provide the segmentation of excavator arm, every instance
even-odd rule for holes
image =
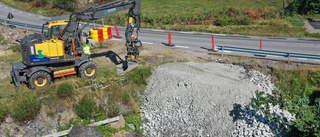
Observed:
[[[128,22],[127,27],[125,33],[126,41],[126,45],[129,57],[129,58],[134,57],[134,58],[138,58],[139,50],[138,52],[136,47],[139,47],[141,44],[140,40],[138,40],[139,31],[140,27],[141,2],[141,0],[131,0],[123,2],[123,0],[117,0],[112,2],[90,8],[81,12],[76,12],[71,14],[69,22],[61,34],[62,39],[65,40],[65,43],[71,43],[71,39],[69,38],[74,38],[79,37],[83,29],[86,27],[93,21],[101,18],[107,16],[129,9],[128,14]],[[81,28],[78,27],[80,22],[80,20],[88,20],[90,21]],[[136,38],[132,38],[132,35],[135,29],[136,27],[136,34],[137,34]]]

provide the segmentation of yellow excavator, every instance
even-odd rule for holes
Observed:
[[[127,14],[128,18],[127,27],[125,33],[126,41],[125,45],[127,49],[127,54],[125,58],[121,63],[126,68],[133,62],[140,60],[139,55],[139,49],[142,45],[141,41],[138,39],[140,26],[141,4],[141,0],[131,0],[127,1],[117,0],[112,2],[92,7],[80,12],[71,13],[69,20],[60,20],[44,24],[42,28],[46,27],[48,31],[43,34],[38,34],[36,33],[23,38],[20,43],[21,44],[22,62],[18,63],[12,65],[11,75],[15,85],[18,86],[24,83],[28,84],[30,88],[39,88],[47,86],[50,84],[52,79],[64,76],[77,74],[79,76],[90,79],[96,77],[98,73],[98,65],[92,60],[90,55],[84,54],[83,50],[82,31],[86,27],[93,21],[112,14],[129,9]],[[89,21],[84,25],[80,25],[81,20]],[[136,37],[132,38],[133,31],[136,31]]]

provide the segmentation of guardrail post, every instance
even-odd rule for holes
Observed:
[[[28,24],[24,25],[26,26],[26,30],[28,31]]]
[[[7,28],[7,20],[5,18],[5,28]]]
[[[289,52],[288,54],[288,64],[290,64],[290,58],[291,54]]]
[[[224,55],[223,54],[224,53],[223,46],[221,46],[222,51],[222,59]]]
[[[104,21],[102,16],[102,23],[104,27]]]

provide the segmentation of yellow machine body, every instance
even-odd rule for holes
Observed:
[[[64,46],[62,41],[60,40],[47,40],[42,43],[40,44],[35,44],[35,50],[37,55],[39,55],[39,51],[41,50],[42,55],[46,56],[44,57],[49,57],[49,58],[53,57],[64,56]]]

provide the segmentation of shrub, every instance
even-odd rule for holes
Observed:
[[[0,45],[4,45],[8,43],[8,42],[7,38],[6,40],[5,37],[1,35],[1,31],[0,33]]]
[[[105,105],[101,103],[98,105],[96,105],[94,113],[92,117],[94,117],[92,118],[96,120],[94,121],[100,121],[105,119],[106,110],[104,106]]]
[[[103,136],[108,137],[112,137],[112,134],[115,133],[116,133],[120,131],[120,129],[118,129],[111,127],[103,125],[95,127],[102,133],[103,133]]]
[[[114,102],[109,101],[107,105],[108,105],[108,108],[107,113],[108,117],[114,117],[119,115],[120,113],[120,106]]]
[[[134,124],[135,128],[135,132],[138,133],[139,136],[143,136],[142,133],[143,135],[143,131],[139,128],[142,127],[143,123],[142,125],[142,120],[141,116],[137,115],[127,114],[129,115],[124,116],[125,122],[126,124],[125,129],[129,130],[133,130],[129,127],[128,128],[128,124]]]
[[[54,2],[53,0],[53,4],[52,7],[54,8],[58,8],[63,9],[67,11],[72,12],[75,10],[75,0],[55,0]]]
[[[0,103],[0,122],[2,122],[8,114],[8,107],[4,104]]]
[[[21,46],[19,45],[17,46],[16,46],[13,48],[12,49],[13,52],[21,52]]]
[[[57,90],[57,93],[59,97],[63,98],[67,97],[71,97],[73,94],[74,88],[71,84],[67,83],[62,83],[64,84],[60,84]]]
[[[151,67],[140,67],[138,68],[127,76],[127,80],[132,81],[138,84],[142,84],[146,85],[147,83],[147,78],[151,75],[152,69]]]
[[[291,0],[286,8],[287,13],[291,14],[292,15],[297,13],[302,15],[311,14],[319,14],[320,12],[320,3],[319,5],[320,0]]]
[[[35,97],[37,96],[27,96],[27,97],[23,99],[20,101],[16,102],[16,104],[13,104],[13,108],[12,115],[14,119],[20,122],[26,121],[27,120],[31,120],[35,118],[35,117],[39,112],[41,108],[41,104],[40,100]]]
[[[303,69],[299,69],[288,72],[282,70],[275,73],[279,80],[279,85],[278,83],[277,88],[283,91],[274,91],[272,95],[263,96],[263,92],[256,92],[256,99],[252,99],[252,102],[256,109],[262,110],[266,114],[271,118],[271,114],[269,112],[269,103],[272,103],[274,105],[279,105],[281,109],[286,109],[293,114],[295,114],[296,119],[293,123],[285,122],[285,124],[290,125],[289,134],[288,136],[320,136],[320,98],[319,87],[320,82],[319,78],[320,76],[318,71],[313,72],[309,70],[308,72]]]
[[[227,16],[221,16],[219,17],[218,17],[214,23],[214,25],[219,26],[235,25],[248,25],[250,23],[250,19],[248,17],[238,18],[231,18]]]
[[[94,109],[94,107],[96,104],[96,102],[92,99],[90,99],[86,96],[84,96],[78,103],[73,105],[73,107],[75,111],[76,114],[83,119],[89,119],[93,113]]]

